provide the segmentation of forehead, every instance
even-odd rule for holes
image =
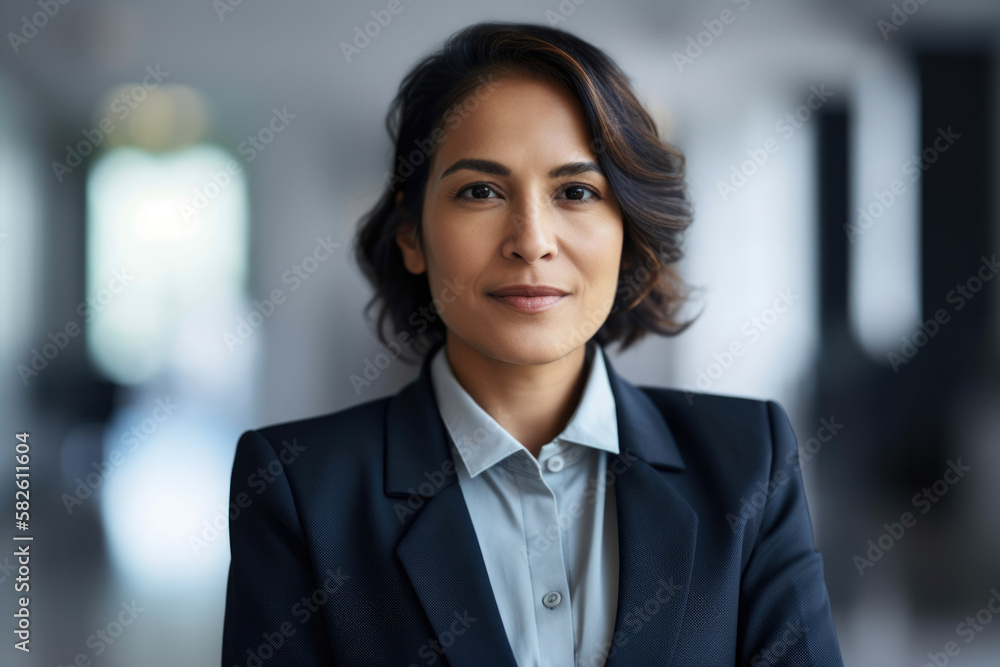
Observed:
[[[591,139],[582,105],[565,87],[541,78],[516,77],[499,78],[494,86],[482,86],[456,105],[452,114],[446,114],[443,127],[446,135],[436,151],[432,171],[439,172],[445,163],[460,157],[518,160],[531,160],[539,169],[548,168],[548,162],[556,162],[571,157],[594,157],[590,147]]]

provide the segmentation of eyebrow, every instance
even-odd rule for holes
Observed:
[[[458,160],[446,169],[439,178],[443,179],[450,174],[463,169],[477,171],[498,176],[507,177],[511,173],[509,168],[495,161],[480,159],[464,158]],[[603,172],[599,165],[591,161],[578,161],[564,164],[556,167],[549,171],[548,176],[552,179],[590,172],[594,172],[602,176]]]

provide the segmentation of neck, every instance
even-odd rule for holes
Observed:
[[[449,332],[445,353],[454,376],[469,395],[513,437],[537,458],[543,445],[549,443],[564,429],[580,400],[586,381],[585,369],[586,347],[581,346],[561,358],[542,364],[519,364],[500,360],[482,353]]]

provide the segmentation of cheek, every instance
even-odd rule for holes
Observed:
[[[622,235],[614,231],[610,231],[592,244],[588,244],[586,255],[586,265],[591,267],[590,273],[591,279],[595,282],[605,283],[609,282],[616,283],[620,266],[622,250]]]
[[[478,233],[467,224],[463,225],[447,219],[440,219],[429,232],[427,239],[431,257],[429,262],[435,266],[438,280],[463,278],[476,275],[489,260],[488,240],[483,234]]]

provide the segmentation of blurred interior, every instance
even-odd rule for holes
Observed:
[[[4,439],[28,430],[32,443],[33,651],[26,657],[4,642],[2,664],[70,664],[81,653],[103,666],[218,665],[229,554],[226,532],[229,474],[238,434],[249,428],[325,413],[393,393],[415,376],[416,368],[395,359],[364,386],[352,382],[382,350],[362,311],[371,291],[348,253],[357,221],[380,193],[391,154],[383,116],[405,72],[453,31],[482,19],[552,23],[602,47],[623,68],[668,139],[685,151],[696,215],[681,273],[698,288],[697,323],[676,339],[649,339],[622,354],[610,347],[616,369],[635,383],[774,399],[785,405],[799,437],[809,501],[845,662],[849,665],[921,665],[954,640],[962,667],[1000,664],[1000,623],[959,627],[986,607],[1000,581],[1000,280],[992,280],[1000,243],[1000,2],[832,2],[513,2],[480,6],[444,0],[409,1],[360,48],[345,49],[387,3],[58,2],[16,1],[0,6],[6,44],[0,50],[0,417]],[[134,601],[141,612],[112,643],[93,637]],[[3,614],[15,608],[10,548],[0,552]],[[901,537],[882,537],[905,511],[916,518]],[[955,481],[934,485],[957,460],[970,469]],[[13,498],[13,474],[0,473],[0,496]]]

